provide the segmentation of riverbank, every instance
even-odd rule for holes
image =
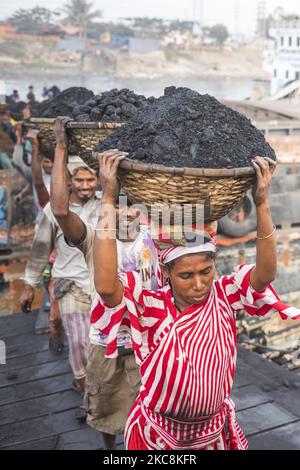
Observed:
[[[270,80],[269,75],[262,69],[263,55],[263,48],[257,43],[242,45],[236,48],[209,46],[202,46],[197,49],[176,50],[168,49],[162,49],[145,53],[139,53],[131,51],[124,51],[103,46],[91,46],[86,49],[84,56],[79,53],[58,49],[57,44],[34,42],[3,41],[0,45],[0,61],[2,68],[1,75],[6,76],[15,73],[38,73],[54,74],[58,76],[65,74],[75,75],[79,73],[102,76],[111,75],[117,78],[144,78],[153,79],[174,76],[178,78],[198,77],[207,79],[211,77],[249,79],[256,80]]]

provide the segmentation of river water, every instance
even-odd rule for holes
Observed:
[[[128,88],[132,89],[137,93],[147,96],[161,96],[165,87],[171,85],[188,87],[197,91],[202,94],[207,93],[212,95],[220,99],[228,99],[241,100],[250,98],[258,87],[268,93],[269,89],[269,82],[249,80],[245,79],[235,79],[214,77],[210,78],[196,78],[198,77],[184,78],[168,77],[151,79],[141,78],[119,78],[111,76],[106,76],[88,75],[82,76],[78,75],[66,76],[51,74],[40,74],[26,73],[21,75],[17,74],[6,74],[3,70],[0,75],[0,79],[4,82],[6,89],[6,94],[10,94],[13,89],[18,89],[22,100],[25,98],[29,84],[34,86],[37,97],[41,95],[43,86],[50,87],[55,84],[61,89],[73,86],[83,86],[95,92],[99,92],[115,88]]]

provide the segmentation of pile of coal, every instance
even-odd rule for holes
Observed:
[[[247,167],[251,166],[251,160],[257,155],[276,159],[274,151],[265,140],[264,135],[243,115],[222,104],[216,99],[208,94],[202,95],[195,91],[185,88],[168,87],[161,98],[151,100],[151,104],[136,113],[135,117],[114,132],[94,148],[99,152],[114,148],[129,152],[129,158],[147,163],[162,164],[166,166],[205,168],[228,168]]]
[[[64,90],[56,96],[51,99],[47,100],[32,108],[32,116],[35,117],[54,118],[58,116],[65,116],[72,117],[73,109],[76,107],[85,103],[94,96],[93,92],[83,87],[71,87]]]
[[[53,118],[59,116],[68,116],[79,122],[124,122],[134,117],[138,111],[146,106],[148,102],[144,96],[135,94],[132,90],[126,89],[114,89],[104,92],[100,95],[94,95],[93,92],[82,87],[71,87],[61,92],[55,97],[40,104],[32,108],[32,113],[33,117],[42,117]]]
[[[135,116],[139,110],[144,108],[147,103],[147,99],[142,95],[137,95],[132,90],[126,89],[112,89],[112,90],[104,92],[100,95],[96,95],[92,97],[82,105],[75,106],[72,113],[74,120],[81,122],[123,122],[127,121]]]

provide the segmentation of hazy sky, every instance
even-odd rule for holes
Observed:
[[[250,33],[254,31],[258,3],[265,3],[267,13],[272,11],[276,6],[283,6],[285,12],[290,13],[296,13],[300,15],[300,0],[266,0],[262,2],[258,0],[149,0],[94,0],[95,8],[102,10],[104,18],[111,19],[117,19],[118,17],[139,16],[159,17],[168,18],[193,19],[194,14],[198,19],[202,10],[205,24],[212,24],[220,22],[225,23],[232,33]],[[12,0],[8,1],[0,0],[0,19],[2,20],[19,8],[31,8],[37,5],[52,9],[60,9],[62,4],[68,0],[24,0]]]

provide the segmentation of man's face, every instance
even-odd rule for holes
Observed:
[[[71,185],[72,192],[78,199],[80,201],[84,203],[86,202],[94,196],[97,188],[97,177],[93,173],[88,170],[83,168],[79,168],[72,176],[72,187]]]
[[[53,161],[46,157],[42,157],[42,167],[45,172],[46,173],[50,175],[51,175],[53,166]]]
[[[118,238],[120,239],[129,241],[135,239],[139,232],[139,225],[140,227],[139,221],[140,211],[134,206],[129,203],[127,205],[123,205],[116,204],[116,221],[118,234]]]

